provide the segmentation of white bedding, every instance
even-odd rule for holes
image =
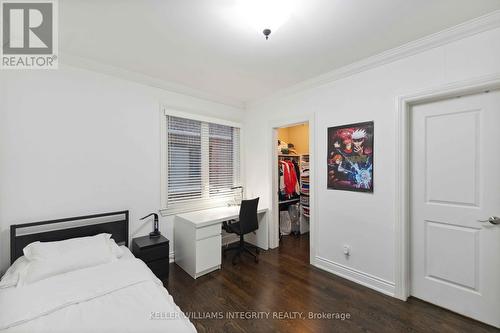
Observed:
[[[78,270],[58,275],[18,288],[13,287],[0,290],[0,331],[5,332],[125,332],[197,332],[192,324],[182,313],[161,283],[141,260],[135,259],[127,249],[126,254],[119,260],[109,263]]]
[[[120,257],[119,258],[120,260],[127,259],[131,259],[135,258],[135,257],[129,249],[128,247],[122,245],[121,247],[120,245],[120,249],[122,249],[122,252]]]

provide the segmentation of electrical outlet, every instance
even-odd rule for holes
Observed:
[[[349,256],[350,254],[350,246],[348,245],[344,245],[343,247],[343,251],[344,255]]]

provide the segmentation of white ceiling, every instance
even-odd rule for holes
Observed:
[[[165,81],[195,89],[220,98],[242,103],[255,100],[302,81],[482,15],[500,8],[500,0],[298,0],[298,6],[288,21],[266,41],[260,32],[235,19],[232,10],[235,0],[94,0],[59,0],[60,51],[64,54],[85,58],[101,64],[113,66]]]

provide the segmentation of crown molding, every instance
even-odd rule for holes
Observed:
[[[253,107],[300,92],[321,86],[389,63],[432,49],[473,35],[500,27],[500,9],[490,13],[438,32],[375,55],[328,72],[277,91],[265,97],[246,103],[246,109]]]
[[[88,58],[78,56],[70,54],[64,52],[60,52],[59,63],[65,65],[92,71],[100,73],[141,84],[152,87],[157,88],[171,92],[180,94],[203,100],[241,109],[244,109],[245,105],[242,101],[234,99],[219,96],[180,84],[153,77],[119,67],[95,61]]]

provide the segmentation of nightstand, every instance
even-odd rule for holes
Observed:
[[[168,279],[169,269],[169,240],[162,236],[158,238],[151,238],[147,235],[142,237],[134,238],[132,241],[132,252],[134,256],[144,261],[146,264],[160,280]]]

